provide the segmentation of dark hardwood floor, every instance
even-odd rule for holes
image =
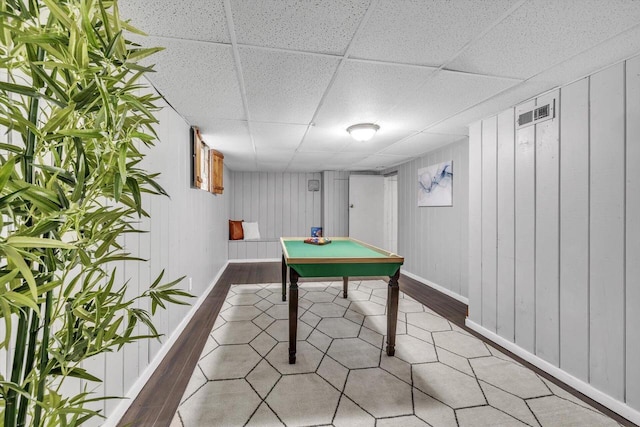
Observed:
[[[272,283],[281,281],[281,263],[231,263],[226,269],[213,289],[160,365],[118,424],[118,426],[161,427],[169,426],[210,332],[231,284]],[[402,274],[399,283],[402,291],[483,341],[490,342],[482,336],[466,327],[467,305],[437,291]],[[506,350],[491,342],[494,347],[601,411],[625,426],[636,426],[634,424]],[[331,279],[324,278],[316,280],[326,281]],[[308,278],[300,281],[310,281]]]

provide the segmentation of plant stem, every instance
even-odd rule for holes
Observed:
[[[11,381],[15,386],[19,386],[22,373],[24,359],[25,347],[27,335],[27,313],[24,311],[20,311],[19,320],[17,331],[17,337],[14,352],[14,356],[12,366]],[[5,411],[4,424],[5,427],[15,427],[16,423],[16,405],[17,391],[10,388],[7,394]]]
[[[31,382],[26,380],[33,371],[36,352],[37,339],[39,328],[39,316],[37,312],[31,312],[31,324],[29,330],[29,342],[27,348],[27,353],[24,367],[23,382],[25,385],[25,392],[30,394],[32,387]],[[26,425],[26,417],[29,400],[26,396],[21,395],[19,399],[17,422],[17,426],[21,427]]]
[[[50,332],[50,327],[51,313],[53,301],[53,292],[49,291],[46,295],[45,310],[44,317],[42,341],[40,348],[40,360],[37,396],[36,402],[42,402],[44,398],[44,393],[48,375],[46,372],[46,367],[48,363],[48,355]],[[36,404],[34,410],[34,417],[32,425],[36,427],[40,425],[42,405]]]

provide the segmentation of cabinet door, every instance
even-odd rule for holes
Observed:
[[[211,170],[210,175],[212,178],[210,182],[211,187],[210,191],[215,194],[222,194],[224,189],[223,184],[224,167],[223,165],[224,155],[216,150],[210,150],[210,168]]]

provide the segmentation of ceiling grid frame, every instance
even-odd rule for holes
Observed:
[[[242,101],[245,111],[246,121],[252,148],[254,155],[254,163],[257,170],[258,168],[257,151],[251,125],[251,117],[246,92],[246,87],[243,75],[241,62],[237,42],[231,8],[230,0],[224,0],[223,4],[227,23],[236,70]]]
[[[367,22],[372,12],[372,8],[377,5],[380,0],[371,0],[371,1],[366,11],[348,45],[333,75],[329,84],[325,90],[321,98],[309,124],[300,142],[294,151],[294,155],[285,169],[285,171],[289,171],[291,164],[294,160],[295,154],[298,153],[300,147],[303,143],[308,134],[310,128],[314,126],[318,113],[322,107],[327,96],[331,90],[335,82],[337,77],[347,61],[353,42],[358,36],[364,26]]]
[[[468,136],[468,124],[621,61],[640,54],[640,2],[625,0],[548,0],[501,0],[488,8],[473,0],[457,0],[453,5],[447,0],[371,0],[326,0],[310,3],[295,0],[206,0],[189,0],[177,7],[172,0],[121,0],[121,15],[150,36],[146,45],[143,38],[131,36],[132,40],[144,46],[164,46],[168,49],[158,54],[156,73],[147,78],[160,94],[188,123],[196,125],[226,153],[230,170],[307,172],[326,170],[361,170],[365,164],[388,167],[422,156],[452,138]],[[354,144],[345,133],[347,123],[375,122],[382,128],[367,146]],[[541,65],[523,73],[538,56],[525,54],[525,43],[535,42]],[[541,37],[548,29],[553,38]],[[317,63],[323,71],[313,71]]]

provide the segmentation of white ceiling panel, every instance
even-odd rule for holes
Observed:
[[[258,162],[262,162],[279,163],[286,165],[290,162],[294,155],[294,151],[290,150],[282,150],[267,148],[262,149],[260,148],[256,148]]]
[[[379,154],[386,154],[410,156],[420,156],[425,153],[440,147],[460,140],[467,137],[465,135],[455,134],[441,134],[421,132],[409,137],[390,146]]]
[[[245,121],[223,120],[217,120],[209,123],[206,128],[200,127],[203,139],[208,146],[223,153],[225,157],[224,162],[226,166],[233,170],[255,170],[256,165],[256,161],[255,153],[246,122]]]
[[[342,151],[354,141],[346,131],[347,130],[336,127],[332,127],[312,126],[309,130],[298,150],[300,152],[327,152],[334,153]]]
[[[509,87],[513,86],[519,82],[509,79],[502,79],[469,74],[446,71],[440,71],[435,77],[429,80],[426,84],[414,91],[411,98],[390,112],[384,119],[394,122],[402,123],[408,128],[421,130],[432,124],[464,110]]]
[[[516,0],[496,0],[488,1],[466,0],[437,0],[433,1],[415,0],[386,0],[378,2],[365,26],[354,42],[350,54],[354,57],[405,63],[439,66],[452,57],[455,53],[481,33],[485,28],[509,10]]]
[[[629,0],[531,0],[526,3],[480,39],[473,43],[469,49],[447,66],[448,68],[492,75],[526,78],[530,77],[570,57],[610,38],[640,23],[640,2]]]
[[[277,52],[253,48],[240,48],[240,55],[248,105],[248,109],[252,120],[271,122],[308,124],[311,120],[324,93],[338,65],[339,59],[332,57],[285,52]]]
[[[233,0],[231,3],[234,25],[238,43],[313,52],[343,54],[352,38],[369,4],[370,0],[335,0],[311,1],[289,0]]]
[[[287,171],[291,172],[300,171],[320,171],[325,170],[326,165],[332,164],[332,160],[336,155],[336,153],[328,152],[318,152],[314,153],[310,152],[296,152],[294,155],[292,160],[288,166]]]
[[[528,81],[508,89],[505,91],[476,106],[447,119],[432,126],[426,130],[430,133],[459,133],[462,128],[467,128],[469,124],[481,119],[494,115],[523,101],[531,98],[552,88],[550,84],[546,82],[538,82]]]
[[[145,46],[164,46],[166,49],[149,58],[150,63],[156,63],[156,73],[149,74],[148,78],[173,107],[185,117],[202,117],[203,112],[212,119],[245,119],[244,109],[237,80],[235,67],[230,46],[173,39],[159,39],[150,37],[145,40]],[[207,123],[190,123],[200,126],[203,131],[207,131]]]
[[[273,123],[251,122],[251,129],[254,141],[259,153],[264,150],[275,150],[277,151],[287,149],[292,151],[296,149],[300,144],[308,126],[306,125],[285,124]]]
[[[289,163],[279,162],[264,162],[258,161],[257,166],[257,170],[261,172],[281,172],[287,168],[288,164]]]
[[[640,0],[215,0],[188,0],[179,3],[166,0],[121,0],[123,15],[154,36],[143,40],[133,34],[130,38],[147,46],[166,46],[166,50],[144,62],[157,64],[157,72],[147,77],[174,109],[191,124],[198,126],[223,154],[229,169],[252,171],[378,170],[412,159],[468,133],[468,125],[610,65],[640,53]],[[380,132],[367,144],[352,141],[345,128],[360,121],[380,124]]]
[[[586,76],[595,72],[609,65],[630,57],[640,51],[640,25],[606,41],[595,47],[564,61],[556,67],[546,70],[530,79],[529,81],[542,82],[547,82],[551,85],[558,86]]]
[[[122,17],[130,19],[133,26],[153,36],[174,37],[184,39],[230,43],[230,39],[222,0],[185,0],[181,1],[169,0],[120,0],[118,4]],[[189,14],[184,12],[188,10],[197,10],[197,13]]]
[[[355,170],[380,170],[385,169],[392,166],[402,163],[412,158],[409,156],[403,156],[387,155],[376,154],[369,156],[360,161],[353,164],[352,167]]]
[[[333,126],[345,129],[352,124],[366,122],[375,122],[379,120],[393,107],[406,98],[434,72],[435,68],[423,67],[403,67],[391,64],[386,64],[358,61],[348,61],[341,69],[324,102],[315,120],[316,124],[323,126]]]
[[[268,171],[284,171],[290,163],[293,156],[294,152],[290,150],[279,150],[261,149],[257,149],[257,166],[259,170]]]
[[[364,142],[357,141],[349,136],[349,144],[345,146],[342,152],[346,152],[366,154],[371,154],[376,153],[416,132],[414,130],[408,129],[396,123],[385,121],[381,121],[376,123],[379,124],[380,128],[371,140]]]

